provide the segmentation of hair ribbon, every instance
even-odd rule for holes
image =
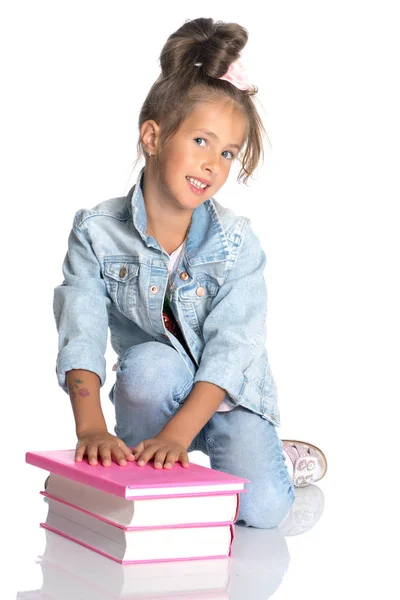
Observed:
[[[218,79],[224,80],[229,82],[236,87],[241,90],[248,90],[251,86],[246,71],[243,64],[239,58],[231,63],[227,72],[222,76]],[[195,66],[201,66],[203,63],[195,63]]]

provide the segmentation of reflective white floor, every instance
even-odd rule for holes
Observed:
[[[231,558],[221,559],[123,566],[39,527],[38,523],[46,518],[47,506],[42,496],[34,493],[40,490],[46,473],[27,464],[20,467],[20,480],[25,482],[23,494],[7,500],[8,515],[4,522],[9,549],[7,567],[2,577],[5,600],[16,598],[70,600],[103,600],[114,598],[131,598],[172,600],[177,598],[251,600],[274,598],[295,598],[296,592],[309,600],[316,598],[348,598],[357,593],[361,598],[378,597],[386,588],[390,597],[398,597],[393,583],[394,573],[390,569],[390,562],[394,562],[395,553],[387,550],[391,531],[379,525],[379,511],[375,512],[355,494],[350,472],[341,472],[344,461],[331,460],[327,475],[319,484],[297,490],[296,503],[289,519],[282,529],[264,530],[236,526]],[[191,453],[191,460],[206,465],[208,460],[202,453]],[[366,486],[365,491],[370,501],[379,488]],[[393,514],[389,520],[395,525]]]
[[[176,582],[195,588],[180,598],[206,598],[207,585],[221,588],[213,598],[309,600],[400,599],[399,554],[400,293],[399,276],[400,250],[399,219],[400,175],[399,10],[397,1],[299,1],[233,2],[127,2],[3,2],[1,8],[1,41],[7,56],[2,69],[1,153],[2,245],[2,292],[1,512],[0,600],[39,597],[46,586],[49,598],[73,600],[119,598],[123,577],[134,581],[138,593],[134,597],[161,582],[166,600]],[[40,492],[46,473],[24,463],[25,451],[74,447],[75,429],[69,399],[59,388],[55,373],[57,337],[52,311],[53,289],[62,282],[61,267],[75,210],[127,192],[132,182],[136,119],[149,86],[159,74],[158,57],[167,36],[188,19],[203,16],[241,24],[249,30],[248,62],[251,78],[260,90],[258,104],[268,135],[264,165],[249,186],[238,186],[234,175],[217,197],[223,206],[251,218],[267,256],[266,272],[268,293],[267,348],[278,389],[283,438],[304,439],[321,446],[329,461],[328,473],[318,486],[323,495],[302,495],[287,531],[236,528],[232,557],[226,560],[124,568],[60,539],[50,539],[38,525],[47,512]],[[111,404],[106,397],[114,378],[110,369],[115,357],[109,346],[107,384],[102,390],[102,402],[110,433],[113,427]],[[63,569],[49,565],[57,557],[62,557]],[[46,554],[46,568],[38,562]]]

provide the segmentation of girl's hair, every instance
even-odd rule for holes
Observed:
[[[264,156],[262,134],[266,132],[253,100],[258,89],[253,86],[247,90],[240,90],[229,82],[218,78],[227,72],[230,65],[238,58],[248,39],[248,34],[245,28],[235,23],[214,22],[211,18],[200,18],[193,20],[189,20],[167,39],[160,56],[161,74],[152,86],[142,106],[139,117],[139,140],[137,146],[138,157],[136,163],[144,155],[140,135],[141,125],[148,120],[153,120],[160,125],[159,151],[163,150],[173,135],[198,103],[215,101],[224,97],[242,110],[247,119],[247,137],[238,157],[242,166],[237,180],[245,183],[255,170],[260,160]]]

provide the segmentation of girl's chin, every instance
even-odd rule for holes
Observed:
[[[176,198],[181,205],[190,208],[195,208],[200,205],[212,196],[206,191],[206,193],[202,195],[197,195],[186,191],[186,193],[180,193]]]

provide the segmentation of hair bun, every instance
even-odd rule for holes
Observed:
[[[216,78],[223,76],[227,71],[231,63],[238,58],[248,39],[248,34],[245,28],[235,23],[214,22],[213,19],[200,18],[193,20],[189,20],[168,38],[162,50],[160,57],[160,62],[163,76],[167,77],[181,71],[192,71],[196,64],[201,64],[202,71],[211,77]]]

